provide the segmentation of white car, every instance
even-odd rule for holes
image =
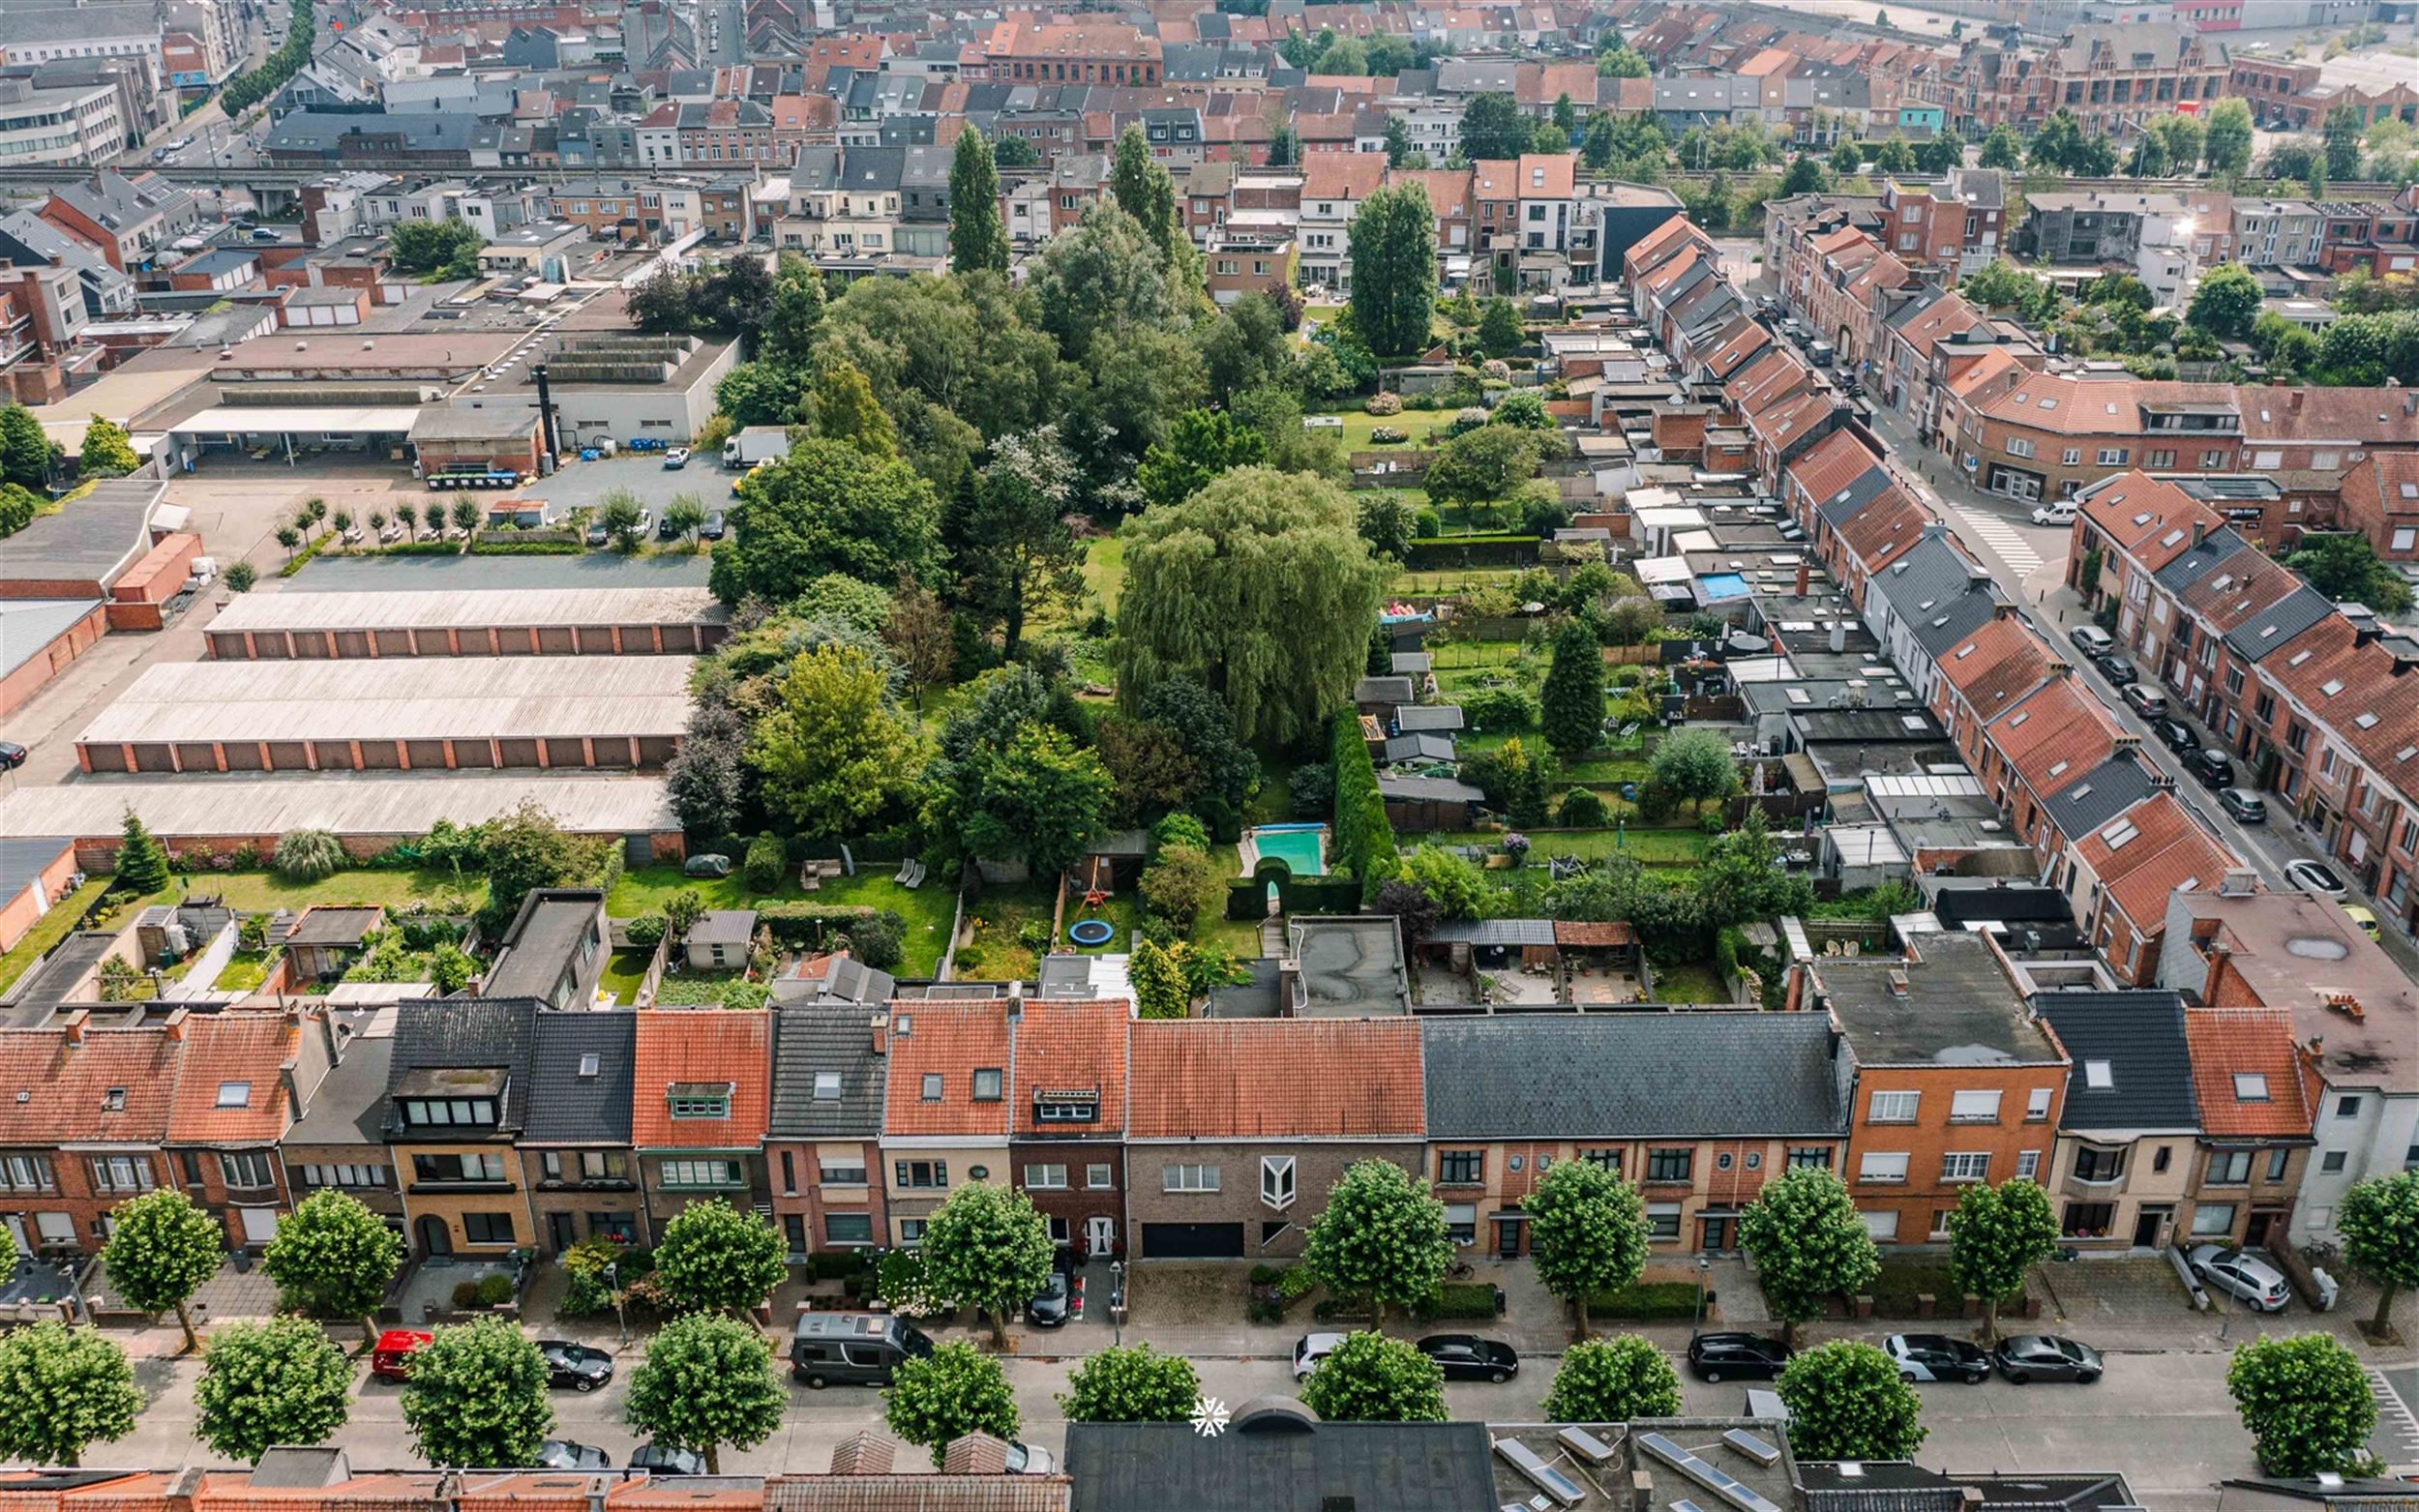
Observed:
[[[2076,505],[2072,501],[2059,501],[2037,506],[2030,511],[2030,519],[2034,524],[2045,526],[2061,526],[2071,524],[2076,519],[2078,513]]]
[[[691,449],[683,447],[672,447],[664,453],[663,467],[668,470],[679,470],[683,468],[692,456]]]
[[[1341,1332],[1319,1332],[1306,1335],[1298,1342],[1294,1355],[1293,1375],[1297,1382],[1305,1379],[1348,1336]]]
[[[2296,858],[2285,867],[2285,878],[2290,886],[2300,891],[2341,901],[2347,897],[2347,888],[2341,878],[2328,868],[2318,862]]]
[[[1044,1446],[1012,1441],[1007,1446],[1005,1471],[1011,1474],[1050,1475],[1058,1471],[1058,1462]]]
[[[2191,1251],[2187,1262],[2193,1274],[2210,1287],[2230,1295],[2255,1311],[2266,1313],[2282,1312],[2291,1296],[2285,1277],[2270,1264],[2237,1249],[2205,1244]]]

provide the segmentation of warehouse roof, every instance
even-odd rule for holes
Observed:
[[[223,662],[155,665],[77,737],[83,743],[554,737],[592,735],[676,735],[687,723],[690,657],[642,657],[487,660],[433,659],[279,663]]]
[[[591,775],[533,770],[518,775],[475,775],[459,771],[407,775],[372,775],[351,773],[186,775],[159,779],[87,780],[62,786],[18,788],[0,796],[0,832],[116,839],[131,808],[154,834],[166,838],[223,835],[257,836],[318,828],[343,835],[421,835],[441,818],[465,826],[486,821],[530,801],[544,807],[568,832],[590,834],[667,833],[680,829],[660,777]]]
[[[238,596],[210,622],[212,632],[382,630],[672,624],[728,621],[729,613],[702,584],[503,590],[290,592]]]
[[[345,404],[322,406],[217,405],[167,426],[169,434],[243,434],[359,432],[401,435],[410,432],[421,412],[416,406],[383,406]]]

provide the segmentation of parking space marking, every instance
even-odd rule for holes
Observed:
[[[2394,1474],[2419,1473],[2419,1418],[2383,1371],[2373,1367],[2368,1370],[2372,1393],[2377,1404],[2378,1421],[2373,1444]]]

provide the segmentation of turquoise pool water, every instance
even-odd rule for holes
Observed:
[[[1700,602],[1707,603],[1747,596],[1748,589],[1743,575],[1727,573],[1698,575],[1696,581],[1698,585]]]
[[[1256,853],[1252,865],[1255,870],[1259,859],[1275,858],[1285,862],[1294,876],[1325,875],[1327,870],[1324,859],[1323,825],[1265,826],[1250,831],[1249,837]]]

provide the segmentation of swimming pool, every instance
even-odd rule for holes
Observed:
[[[1325,848],[1327,825],[1315,823],[1260,826],[1246,832],[1238,850],[1243,875],[1252,875],[1262,860],[1271,858],[1283,861],[1293,876],[1300,877],[1326,875]]]
[[[1731,573],[1699,575],[1696,578],[1699,603],[1709,603],[1747,596],[1747,584],[1743,575]]]

